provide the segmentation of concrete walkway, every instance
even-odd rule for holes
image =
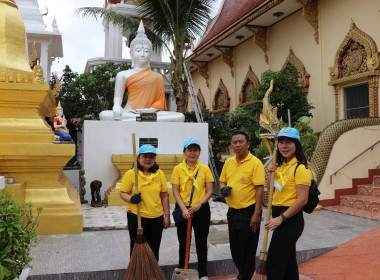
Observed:
[[[58,279],[62,280],[69,279],[121,279],[129,261],[129,238],[128,231],[124,229],[116,230],[107,230],[107,227],[101,227],[102,231],[86,231],[81,234],[51,235],[39,236],[38,241],[31,249],[31,253],[34,259],[32,263],[33,268],[29,279],[34,280]],[[328,271],[324,268],[317,268],[323,264],[313,264],[314,268],[310,270],[306,269],[309,262],[303,262],[322,254],[322,260],[326,253],[338,247],[342,244],[362,235],[377,230],[377,243],[373,242],[372,251],[380,251],[379,231],[380,222],[324,210],[320,210],[309,215],[305,213],[305,230],[297,245],[297,256],[299,263],[305,263],[300,266],[300,272],[312,279],[318,271]],[[213,202],[212,209],[218,213],[211,227],[208,241],[209,273],[210,279],[228,279],[225,275],[235,275],[237,271],[232,262],[229,247],[227,226],[224,218],[219,216],[226,212],[225,204]],[[160,253],[160,264],[167,278],[171,278],[172,272],[178,261],[178,244],[175,227],[164,230]],[[196,267],[196,256],[194,243],[192,243],[190,261],[192,267]],[[377,279],[375,278],[334,278],[314,278],[317,279]],[[354,261],[351,265],[351,271],[365,269],[352,265],[360,263]],[[263,230],[262,229],[259,245],[261,249]],[[120,220],[122,216],[115,215],[116,220]],[[370,266],[369,257],[365,257]],[[354,255],[346,253],[347,257]],[[211,278],[217,276],[226,278]],[[330,266],[338,266],[334,264]]]

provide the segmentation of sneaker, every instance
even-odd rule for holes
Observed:
[[[210,279],[206,276],[204,276],[199,279],[200,280],[206,280]]]

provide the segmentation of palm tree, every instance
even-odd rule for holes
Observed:
[[[168,70],[171,78],[170,82],[173,88],[176,97],[177,109],[180,112],[185,113],[187,109],[189,95],[187,91],[187,85],[184,74],[183,63],[190,48],[190,42],[201,35],[207,25],[212,5],[216,0],[141,0],[137,6],[138,12],[142,19],[146,19],[146,23],[150,28],[145,27],[147,36],[152,42],[154,48],[164,46],[168,51],[171,63],[171,67]],[[124,30],[130,30],[134,35],[137,30],[138,22],[134,19],[126,15],[122,15],[111,9],[91,7],[77,9],[77,13],[83,13],[84,17],[92,16],[97,19],[99,17],[120,27]],[[172,45],[174,49],[170,49]]]

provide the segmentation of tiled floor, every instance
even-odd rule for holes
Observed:
[[[95,208],[90,206],[90,204],[82,204],[83,220],[83,227],[84,231],[107,230],[123,229],[127,229],[127,219],[126,215],[125,206],[118,206],[106,207],[106,206]],[[226,212],[227,214],[228,207],[225,203],[217,202],[210,200],[211,218],[211,224],[216,224],[227,223]],[[174,209],[174,205],[170,205],[171,209],[171,213]],[[171,218],[172,223],[171,226],[174,226],[174,222]]]
[[[324,208],[327,210],[333,211],[335,212],[342,213],[358,217],[361,217],[373,220],[380,221],[380,213],[372,213],[368,211],[346,207],[339,205],[335,206],[329,206]]]

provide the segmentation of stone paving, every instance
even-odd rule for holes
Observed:
[[[87,205],[83,205],[84,232],[80,234],[44,235],[38,237],[38,241],[31,249],[31,254],[34,259],[32,263],[31,279],[119,279],[125,270],[129,261],[129,240],[124,207],[91,208]],[[324,253],[347,241],[379,226],[380,222],[324,210],[320,210],[309,215],[305,213],[305,230],[297,245],[297,257],[300,263],[311,258]],[[211,276],[233,275],[236,271],[232,263],[229,246],[226,219],[227,206],[219,202],[211,202],[212,216],[212,223],[208,240],[209,271]],[[161,246],[159,263],[167,275],[171,274],[178,260],[178,244],[175,226],[164,231]],[[195,247],[193,243],[191,247],[190,263],[196,263]],[[259,250],[261,247],[264,230],[260,234]],[[102,276],[97,277],[93,275],[108,275],[112,272],[114,276]],[[75,274],[84,276],[75,278]],[[265,210],[262,216],[265,217]]]

